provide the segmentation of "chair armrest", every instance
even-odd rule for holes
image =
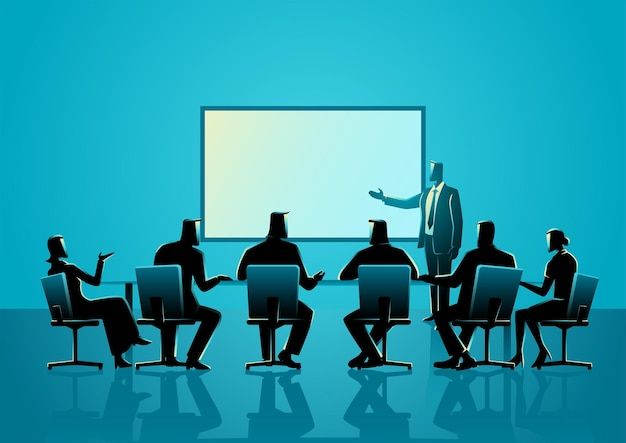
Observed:
[[[165,324],[180,325],[191,325],[195,324],[197,320],[193,319],[186,318],[164,319],[155,319],[141,318],[137,320],[137,324],[142,325],[148,325],[157,326]]]
[[[491,327],[500,326],[509,326],[511,323],[511,321],[507,319],[497,319],[493,321],[486,319],[459,319],[451,322],[455,326],[471,325],[478,326],[493,326]]]
[[[70,320],[51,320],[51,326],[61,326],[79,328],[85,326],[97,326],[100,324],[99,320],[91,319],[74,319]]]

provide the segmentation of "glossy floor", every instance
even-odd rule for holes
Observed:
[[[68,357],[71,341],[69,331],[50,327],[47,310],[0,310],[0,331],[2,339],[2,431],[7,441],[80,442],[183,442],[210,440],[292,441],[296,439],[339,441],[359,440],[370,441],[555,442],[593,442],[626,441],[624,362],[625,338],[620,329],[626,320],[626,311],[593,311],[590,327],[572,331],[570,340],[571,356],[594,361],[592,372],[582,368],[506,369],[483,368],[464,372],[434,370],[431,362],[445,357],[437,333],[416,314],[412,326],[398,326],[390,336],[390,357],[411,360],[415,366],[411,372],[400,369],[349,371],[346,363],[356,350],[340,319],[350,307],[317,310],[314,324],[300,359],[303,365],[302,372],[264,369],[245,373],[243,363],[259,357],[257,330],[245,324],[245,306],[223,306],[223,320],[203,359],[214,368],[209,372],[158,369],[114,370],[101,327],[81,331],[80,343],[82,358],[104,361],[104,370],[69,368],[46,369],[46,362]],[[133,360],[153,359],[158,352],[158,335],[149,327],[142,327],[142,333],[157,343],[133,350]],[[504,350],[503,335],[498,331],[493,340],[494,357],[510,356],[510,349]],[[560,354],[558,331],[545,331],[555,358]],[[185,351],[195,328],[182,328],[179,349]],[[474,354],[482,356],[482,333],[478,333],[473,344]],[[528,360],[533,361],[537,349],[529,338],[526,345]]]

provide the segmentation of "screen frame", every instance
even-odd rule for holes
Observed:
[[[421,121],[421,189],[425,190],[425,183],[426,163],[425,158],[426,110],[425,106],[200,106],[200,200],[200,215],[201,242],[258,242],[266,237],[206,237],[205,224],[205,112],[210,111],[388,111],[420,111]],[[289,241],[300,242],[358,242],[369,241],[369,237],[289,237]],[[413,237],[392,237],[393,241],[418,242],[418,236]]]

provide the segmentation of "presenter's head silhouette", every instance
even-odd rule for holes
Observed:
[[[492,221],[487,220],[483,221],[479,221],[477,225],[478,234],[477,245],[480,248],[493,246],[495,235],[495,225]]]
[[[568,245],[570,241],[568,237],[566,237],[563,231],[559,229],[554,228],[546,231],[546,238],[548,246],[548,251],[550,252],[564,249],[564,247]]]
[[[443,181],[443,163],[438,162],[430,160],[430,181],[438,183],[442,181]]]
[[[382,220],[369,220],[370,226],[370,244],[375,245],[381,244],[385,244],[389,243],[386,221]]]
[[[181,243],[192,246],[198,246],[200,243],[200,219],[185,219],[182,226]]]
[[[267,236],[269,238],[275,238],[280,239],[288,237],[287,228],[287,224],[286,215],[288,214],[288,210],[287,212],[272,212],[270,218],[270,225],[269,230]]]
[[[60,258],[66,258],[68,257],[63,236],[61,235],[53,235],[48,239],[47,244],[48,249],[50,254],[50,258],[46,262],[51,262],[56,260]]]

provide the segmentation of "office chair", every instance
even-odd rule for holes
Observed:
[[[78,355],[78,330],[83,327],[98,326],[99,320],[74,319],[69,294],[66,277],[64,273],[59,273],[41,279],[44,292],[47,300],[51,315],[51,326],[55,327],[59,326],[71,328],[73,337],[72,359],[66,361],[48,362],[47,366],[49,370],[58,366],[83,366],[96,367],[101,370],[104,365],[100,362],[95,362],[79,360]]]
[[[567,333],[570,328],[580,326],[588,326],[588,316],[599,280],[598,278],[578,273],[575,273],[565,319],[554,319],[546,320],[539,322],[543,326],[552,326],[561,329],[561,334],[562,356],[561,360],[545,362],[536,368],[539,369],[544,366],[581,366],[591,370],[593,366],[591,362],[569,360],[567,353]]]
[[[196,320],[183,317],[184,308],[183,303],[181,273],[181,267],[177,265],[166,265],[162,266],[136,267],[137,284],[142,314],[142,318],[137,320],[137,325],[150,325],[160,330],[166,325],[195,325]],[[136,370],[148,366],[185,366],[184,362],[165,361],[165,356],[161,347],[160,358],[157,360],[135,363]]]
[[[453,320],[452,324],[456,326],[470,325],[479,327],[484,330],[484,359],[477,362],[478,365],[497,366],[514,369],[515,365],[511,362],[494,360],[490,356],[490,332],[495,327],[510,327],[513,308],[517,294],[522,273],[520,269],[497,266],[481,265],[477,267],[472,296],[469,318]]]
[[[393,366],[406,367],[409,371],[413,368],[411,362],[389,360],[387,354],[388,348],[387,339],[389,330],[395,325],[410,325],[409,312],[410,278],[411,267],[404,265],[361,265],[358,269],[358,280],[361,318],[354,320],[369,325],[380,324],[383,332],[381,339],[382,349],[382,359],[381,366]],[[357,365],[358,370],[362,368]]]
[[[276,330],[285,325],[292,325],[303,320],[296,318],[297,312],[299,279],[300,271],[297,265],[249,265],[247,269],[247,279],[249,311],[248,325],[267,326],[270,331],[270,359],[245,363],[245,369],[260,366],[288,366],[276,358]]]

